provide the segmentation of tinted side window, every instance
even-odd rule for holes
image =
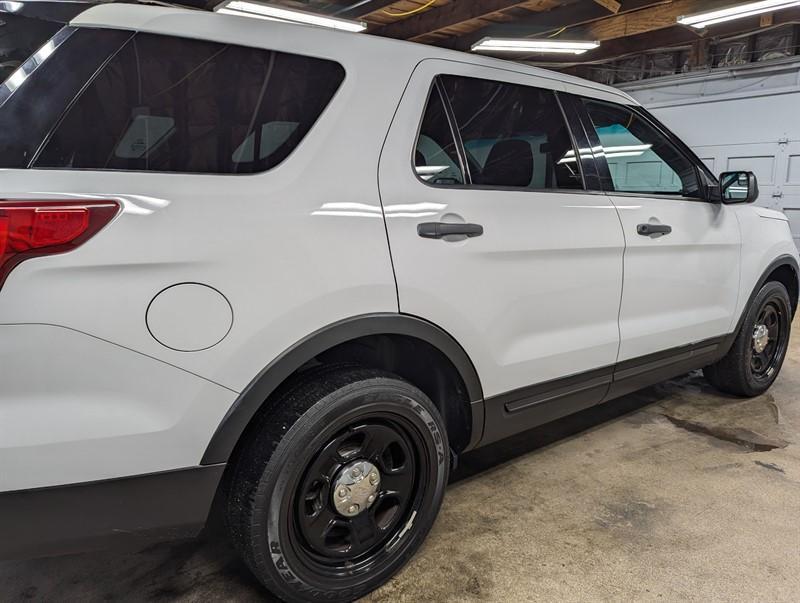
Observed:
[[[415,170],[421,179],[436,185],[453,185],[464,184],[465,180],[461,167],[456,144],[439,90],[435,85],[431,91],[426,109],[420,129],[415,152]]]
[[[658,130],[629,108],[609,103],[586,100],[585,104],[592,120],[609,166],[615,191],[645,194],[672,194],[691,197],[701,197],[696,166]]]
[[[449,98],[464,147],[473,184],[488,186],[516,187],[534,189],[582,189],[583,185],[569,132],[554,93],[548,90],[487,80],[452,76],[442,76],[444,87]]]
[[[7,13],[0,13],[0,82],[5,81],[10,74],[16,69],[60,29],[62,25],[40,19],[30,18]]]
[[[118,30],[76,29],[65,27],[30,57],[0,87],[0,168],[27,168],[41,145],[70,103],[100,66],[130,38],[132,33]]]
[[[105,67],[77,100],[52,136],[35,163],[37,167],[204,173],[249,173],[267,170],[281,163],[300,143],[332,98],[344,78],[344,69],[335,62],[285,53],[149,34],[136,34]]]

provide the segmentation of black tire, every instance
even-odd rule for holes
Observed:
[[[251,570],[267,589],[287,601],[350,601],[363,596],[389,580],[416,553],[433,524],[441,505],[449,473],[449,451],[445,428],[437,409],[424,393],[406,381],[382,371],[348,367],[325,367],[308,371],[282,390],[249,430],[232,469],[226,512],[230,539]],[[333,497],[343,495],[343,479],[349,479],[360,470],[362,491],[353,484],[352,497],[361,496],[362,510],[354,517],[341,516],[357,507]],[[363,473],[379,483],[369,487]],[[373,465],[357,465],[365,458]],[[366,503],[366,495],[374,496],[374,502]]]
[[[723,392],[742,397],[754,397],[766,392],[778,376],[787,352],[792,318],[791,302],[785,286],[778,282],[771,281],[766,283],[758,293],[748,309],[739,332],[731,348],[725,357],[716,363],[704,368],[704,376],[715,388]],[[756,347],[755,330],[764,324],[768,331],[767,347],[761,353]]]

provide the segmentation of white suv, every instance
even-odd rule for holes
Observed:
[[[453,461],[469,450],[699,367],[717,388],[742,397],[764,393],[780,371],[798,298],[798,258],[785,215],[749,204],[758,195],[754,176],[746,172],[724,174],[719,183],[695,155],[630,97],[614,89],[521,65],[361,35],[171,8],[114,4],[93,7],[74,18],[7,78],[0,91],[0,494],[0,553],[7,558],[92,548],[125,537],[197,534],[217,497],[233,544],[266,587],[286,600],[351,600],[387,581],[417,550],[435,520]]]

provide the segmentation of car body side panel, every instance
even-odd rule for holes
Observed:
[[[361,65],[347,53],[331,57],[345,66],[345,81],[312,129],[286,161],[268,172],[250,175],[218,175],[46,169],[0,171],[0,199],[111,198],[119,201],[124,210],[106,229],[74,253],[25,261],[12,272],[0,292],[0,324],[47,323],[79,330],[152,356],[239,391],[279,354],[314,331],[340,320],[369,313],[397,312],[397,296],[379,197],[376,174],[381,145],[407,77],[388,77],[377,62]],[[186,281],[210,286],[225,295],[233,311],[233,326],[225,340],[203,352],[179,352],[161,345],[150,333],[144,320],[149,303],[163,289]],[[284,39],[266,45],[285,51],[324,54],[316,42],[305,44]]]
[[[734,212],[739,222],[742,238],[740,290],[737,306],[729,331],[733,332],[737,327],[738,321],[745,312],[752,293],[767,269],[776,259],[785,256],[794,258],[796,267],[800,259],[792,238],[788,218],[781,212],[766,209],[752,205],[728,205],[729,209]]]
[[[0,331],[0,492],[55,486],[197,466],[204,451],[208,438],[237,396],[235,392],[157,360],[71,329],[48,325],[3,325]]]
[[[729,206],[696,200],[611,195],[618,209],[626,237],[624,290],[620,312],[621,347],[618,361],[622,362],[711,338],[728,334],[738,297],[741,238],[737,221]],[[672,226],[672,232],[662,237],[637,235],[638,224],[658,223]]]

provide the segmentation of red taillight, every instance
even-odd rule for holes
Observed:
[[[113,201],[18,201],[0,200],[0,288],[13,268],[23,261],[29,258],[62,253],[75,249],[93,236],[114,218],[119,210],[119,204]]]

